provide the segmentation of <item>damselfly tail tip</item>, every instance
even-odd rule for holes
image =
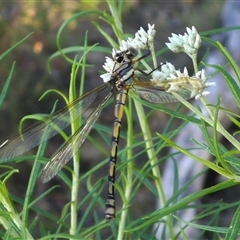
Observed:
[[[109,221],[113,219],[114,217],[115,219],[115,200],[113,199],[108,199],[106,203],[105,219]]]
[[[106,211],[105,214],[105,219],[108,221],[110,221],[115,218],[115,215],[109,214],[108,215]]]

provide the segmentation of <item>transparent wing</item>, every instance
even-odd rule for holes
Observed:
[[[89,116],[83,125],[78,130],[65,144],[57,153],[46,165],[43,170],[42,177],[41,176],[43,184],[44,183],[48,181],[54,177],[70,159],[74,156],[81,146],[86,139],[88,135],[98,118],[101,112],[103,107],[110,98],[112,96],[112,92],[110,92],[97,107]]]
[[[134,81],[132,90],[141,98],[149,102],[154,103],[165,103],[176,102],[180,101],[172,94],[174,92],[181,96],[185,100],[192,98],[203,91],[204,87],[203,83],[199,78],[195,77],[179,77],[179,78],[157,81],[138,81],[140,80]]]
[[[2,162],[22,154],[27,151],[34,147],[51,138],[65,128],[72,122],[78,118],[89,106],[94,100],[98,94],[100,92],[106,88],[109,84],[104,84],[88,92],[66,106],[62,109],[52,114],[21,132],[21,133],[12,138],[7,140],[0,145],[0,162]]]
[[[134,93],[140,97],[142,99],[152,103],[166,103],[175,102],[178,100],[170,93],[166,93],[164,89],[150,89],[138,86],[133,89]]]

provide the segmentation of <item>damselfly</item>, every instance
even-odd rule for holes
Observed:
[[[115,198],[114,193],[115,171],[117,156],[117,150],[119,141],[119,137],[124,108],[129,89],[131,89],[142,98],[150,102],[157,103],[173,102],[178,101],[171,93],[171,89],[173,85],[178,85],[178,89],[177,93],[185,99],[192,98],[191,91],[192,81],[195,81],[194,77],[174,79],[169,79],[164,81],[145,81],[140,79],[135,73],[136,69],[144,75],[148,75],[154,72],[154,70],[147,74],[143,71],[134,67],[134,64],[151,54],[149,50],[145,55],[138,57],[134,53],[134,49],[130,48],[124,51],[117,52],[115,56],[113,68],[108,81],[104,84],[84,94],[74,101],[70,103],[65,107],[55,113],[50,115],[39,122],[22,131],[19,135],[5,141],[0,147],[0,161],[2,162],[20,155],[34,147],[51,138],[69,125],[73,121],[79,117],[93,102],[99,93],[109,87],[109,92],[89,116],[84,123],[73,135],[66,143],[51,159],[46,165],[43,170],[42,177],[42,181],[45,183],[55,176],[62,168],[76,153],[87,137],[99,116],[104,106],[114,94],[115,100],[114,119],[112,141],[110,153],[108,179],[108,194],[106,204],[106,210],[105,215],[106,219],[111,219],[115,217]]]

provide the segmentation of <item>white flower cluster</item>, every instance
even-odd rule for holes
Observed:
[[[205,81],[209,78],[205,76],[205,71],[204,69],[200,71],[196,72],[195,76],[189,76],[186,66],[183,71],[177,70],[175,68],[171,63],[167,62],[161,65],[161,71],[157,70],[153,71],[151,75],[152,77],[151,81],[155,83],[157,87],[158,85],[164,88],[166,92],[171,93],[175,92],[177,93],[183,90],[183,89],[189,91],[191,99],[193,96],[197,99],[210,93],[204,89],[210,86],[214,86],[216,84]],[[116,54],[126,51],[131,48],[138,49],[136,50],[148,49],[153,43],[154,37],[156,33],[155,26],[148,24],[148,30],[146,31],[141,27],[139,31],[135,33],[135,38],[128,38],[126,41],[122,39],[119,50],[112,50],[113,59],[106,57],[106,61],[103,68],[108,72],[100,76],[104,82],[108,82],[114,70],[121,66],[121,63],[118,63],[115,59]],[[192,59],[196,59],[197,53],[201,45],[201,38],[194,26],[193,26],[192,29],[187,28],[187,33],[180,35],[172,34],[172,37],[168,37],[170,42],[165,44],[169,47],[168,48],[174,52],[184,52],[192,58]]]
[[[165,88],[168,93],[176,92],[177,93],[183,90],[188,90],[190,93],[190,98],[196,97],[194,98],[198,100],[201,96],[205,96],[210,93],[208,91],[204,91],[204,89],[210,86],[215,86],[215,82],[207,82],[205,81],[209,78],[205,75],[205,71],[203,68],[202,70],[197,72],[195,76],[190,76],[186,67],[184,69],[182,73],[180,70],[176,70],[174,66],[170,63],[167,62],[166,64],[162,65],[161,71],[157,70],[152,73],[152,77],[151,81],[155,83],[157,87],[158,86]]]
[[[172,35],[173,36],[168,38],[170,42],[171,43],[166,43],[167,47],[172,51],[176,53],[180,52],[184,52],[191,57],[196,55],[201,45],[201,38],[194,26],[193,25],[192,29],[188,28],[186,28],[187,31],[188,32],[183,35],[179,34],[179,35],[173,33]]]
[[[104,84],[105,83],[108,82],[110,80],[112,73],[112,72],[114,68],[116,63],[112,58],[106,57],[106,60],[103,66],[103,67],[106,71],[107,72],[99,76],[103,79]]]
[[[121,45],[119,49],[121,51],[125,51],[130,48],[134,48],[138,50],[141,50],[148,49],[148,45],[146,44],[150,44],[154,39],[156,32],[154,23],[153,25],[148,24],[148,30],[146,31],[141,27],[140,26],[140,30],[137,31],[134,38],[128,38],[127,41],[123,40],[121,41]]]

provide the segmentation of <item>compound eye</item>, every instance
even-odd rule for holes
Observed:
[[[122,63],[124,58],[123,57],[122,55],[118,54],[116,54],[115,58],[118,63]]]
[[[135,48],[131,47],[128,49],[128,55],[133,57],[138,55],[138,52]]]

